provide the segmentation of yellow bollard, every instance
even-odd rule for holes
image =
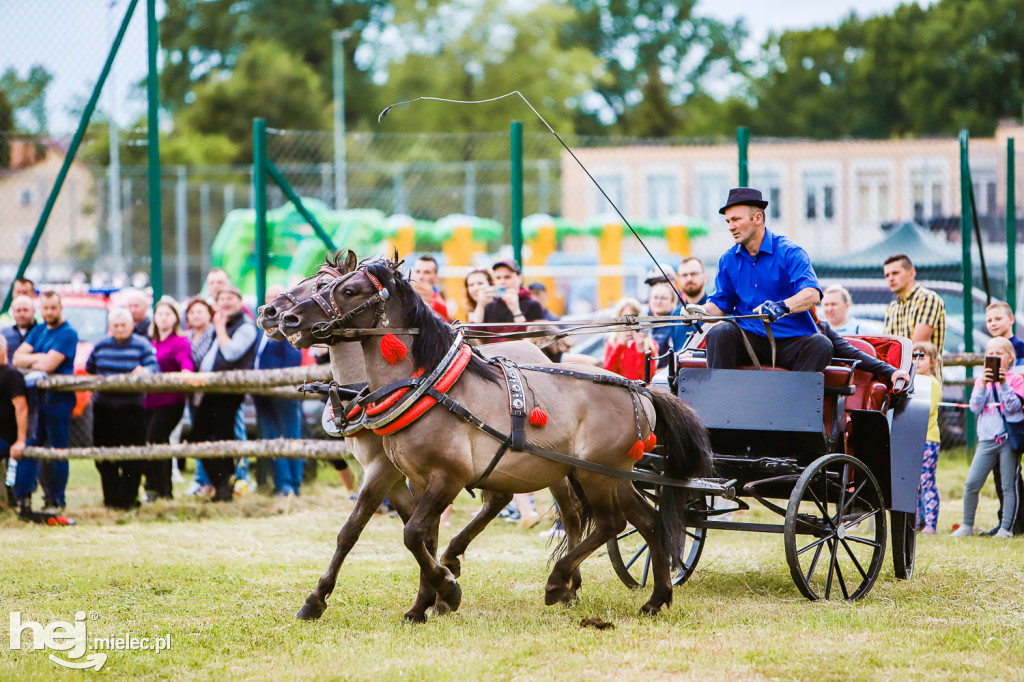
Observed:
[[[623,226],[619,224],[606,224],[602,230],[599,240],[599,266],[612,265],[622,265],[622,242]],[[600,276],[598,284],[598,308],[613,306],[623,296],[623,278],[619,276]]]
[[[553,224],[539,228],[533,237],[526,240],[530,248],[530,255],[526,262],[526,266],[543,267],[547,262],[549,257],[557,248],[556,230]],[[523,284],[528,284],[534,281],[538,281],[544,284],[548,293],[547,309],[558,315],[564,314],[564,300],[559,296],[555,289],[553,277],[529,277]]]
[[[443,247],[443,253],[447,256],[447,268],[460,268],[470,266],[473,254],[482,251],[482,246],[473,239],[472,228],[468,225],[460,225],[454,229],[451,237]],[[457,303],[456,319],[466,320],[464,277],[445,277],[443,288],[447,301]]]

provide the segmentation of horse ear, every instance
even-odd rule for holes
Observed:
[[[399,263],[399,253],[396,245],[394,248],[394,252],[393,256],[391,260],[395,263]]]
[[[344,263],[345,267],[345,272],[351,272],[357,269],[358,265],[358,260],[356,255],[353,250],[349,249],[347,252]]]

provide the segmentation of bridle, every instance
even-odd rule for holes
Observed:
[[[331,339],[337,331],[346,327],[348,322],[368,309],[374,309],[374,318],[370,328],[375,328],[379,326],[388,327],[389,323],[385,309],[386,302],[390,297],[390,293],[373,274],[360,267],[346,275],[327,265],[321,267],[317,274],[309,279],[317,278],[310,298],[321,308],[328,319],[311,326],[310,333],[315,339],[324,341]],[[361,270],[376,289],[376,293],[353,309],[343,313],[336,299],[335,292],[338,286],[352,277]],[[326,275],[334,278],[320,288]],[[298,304],[290,294],[289,299]]]

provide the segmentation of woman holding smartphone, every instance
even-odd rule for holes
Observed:
[[[986,346],[986,357],[984,375],[976,380],[970,401],[970,410],[977,415],[977,430],[979,442],[965,483],[963,519],[961,525],[951,535],[955,537],[974,536],[974,525],[979,493],[997,461],[1004,474],[1002,481],[1004,503],[1000,527],[995,538],[1012,538],[1011,526],[1015,517],[1017,502],[1015,485],[1020,457],[1011,449],[1007,431],[1007,423],[1024,421],[1021,401],[1024,396],[1024,377],[1012,371],[1016,356],[1011,342],[1007,338],[997,337],[990,340]]]

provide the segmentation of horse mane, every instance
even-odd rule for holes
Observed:
[[[397,270],[398,264],[386,259],[375,259],[361,263],[361,267],[378,279],[389,291],[401,306],[404,323],[407,327],[419,329],[419,334],[415,336],[412,346],[413,363],[418,367],[423,367],[427,375],[441,362],[453,343],[456,333],[453,327],[437,315],[430,307],[426,305],[407,280],[403,278]],[[475,354],[471,358],[467,370],[485,379],[497,382],[495,370]]]

